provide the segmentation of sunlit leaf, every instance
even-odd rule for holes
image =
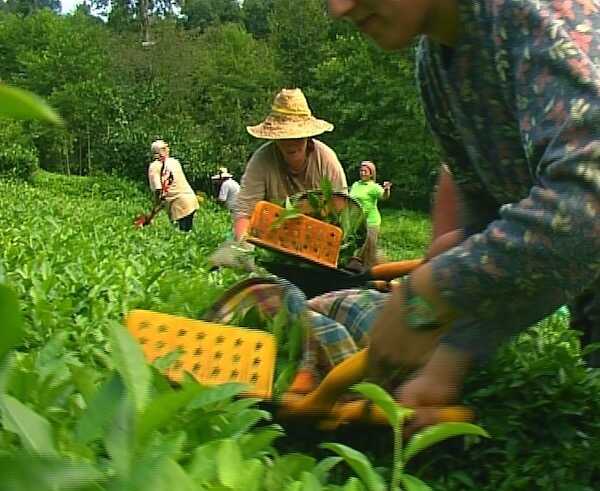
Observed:
[[[354,477],[350,477],[342,489],[344,491],[364,491],[365,489],[365,485],[364,487],[360,480]]]
[[[343,444],[331,443],[326,443],[321,445],[322,447],[330,450],[340,455],[359,477],[369,491],[385,491],[385,485],[381,476],[377,473],[368,459],[364,454]]]
[[[44,456],[56,456],[57,452],[53,441],[52,428],[47,420],[28,407],[10,395],[4,394],[0,400],[2,415],[2,423],[5,429],[18,435],[24,448],[34,454]]]
[[[120,324],[113,321],[110,325],[110,334],[112,351],[112,355],[116,368],[120,373],[129,394],[133,401],[137,411],[142,411],[148,402],[151,379],[151,372],[147,364],[141,349],[139,345],[127,330]]]
[[[237,484],[240,480],[244,462],[240,448],[236,441],[231,439],[227,439],[222,441],[218,449],[216,462],[217,464],[217,471],[220,482],[224,485],[231,488],[236,488]]]
[[[432,488],[424,482],[418,478],[414,476],[407,474],[403,474],[401,477],[401,481],[406,490],[407,491],[432,491]]]
[[[475,435],[489,438],[489,434],[481,427],[470,423],[454,422],[446,422],[428,427],[412,436],[404,452],[404,461],[406,462],[419,452],[441,441],[455,436],[466,435]]]
[[[378,406],[386,415],[389,422],[392,427],[397,428],[401,425],[405,418],[410,416],[414,411],[410,409],[404,408],[398,405],[391,396],[383,389],[379,386],[371,383],[363,382],[353,386],[352,389],[360,393]]]
[[[59,115],[39,97],[32,93],[15,87],[11,87],[5,84],[0,83],[0,116],[16,119],[35,119],[44,121],[55,124],[63,124]]]

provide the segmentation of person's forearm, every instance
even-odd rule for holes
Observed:
[[[235,219],[233,232],[236,240],[240,240],[246,235],[250,225],[250,221],[249,217],[245,216],[239,216]]]
[[[433,232],[433,237],[434,241],[438,237],[452,230],[454,230],[462,226],[459,219],[460,202],[459,197],[459,192],[449,171],[442,165],[437,185],[432,212]]]
[[[424,299],[435,311],[440,322],[444,324],[453,320],[456,316],[455,310],[441,296],[435,284],[432,272],[432,268],[430,263],[426,263],[416,269],[411,274],[411,287],[414,293]]]

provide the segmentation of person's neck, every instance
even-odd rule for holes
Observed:
[[[424,34],[438,43],[450,47],[454,47],[458,40],[460,33],[459,10],[459,0],[440,0],[427,25]]]
[[[302,174],[305,170],[307,166],[307,158],[306,155],[302,163],[299,167],[293,167],[288,164],[288,170],[290,174],[294,175],[298,175]]]

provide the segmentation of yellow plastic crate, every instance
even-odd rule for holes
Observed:
[[[177,382],[181,381],[185,371],[202,384],[213,385],[231,382],[247,383],[251,388],[244,394],[268,399],[271,397],[276,355],[276,342],[272,334],[257,330],[234,327],[143,310],[134,310],[125,317],[125,325],[140,344],[146,358],[150,363],[179,349],[184,352],[165,373],[168,378]]]
[[[253,212],[250,223],[248,241],[260,246],[269,248],[326,266],[336,268],[338,260],[343,234],[340,228],[305,215],[285,220],[279,227],[273,227],[274,222],[279,218],[284,209],[270,202],[260,201],[256,206]]]

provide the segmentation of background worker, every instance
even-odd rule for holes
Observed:
[[[384,182],[382,187],[376,181],[376,167],[374,163],[370,161],[363,161],[359,166],[360,180],[353,183],[349,193],[351,197],[357,200],[361,207],[366,218],[367,226],[367,237],[359,253],[359,258],[362,263],[363,267],[368,269],[377,263],[377,245],[381,221],[381,216],[378,209],[377,203],[380,199],[385,200],[389,199],[391,190],[392,183],[388,181]]]
[[[226,167],[220,167],[218,174],[212,176],[211,179],[217,182],[218,190],[217,197],[217,201],[228,209],[233,216],[235,205],[240,188],[239,183],[233,179],[233,176]]]
[[[318,189],[323,178],[327,178],[331,181],[334,191],[344,191],[347,187],[346,176],[335,152],[325,144],[313,137],[333,130],[333,124],[314,117],[304,95],[300,89],[283,89],[275,96],[271,111],[264,121],[255,126],[248,126],[247,131],[254,137],[267,140],[250,158],[241,181],[241,186],[235,207],[234,235],[238,240],[246,234],[254,207],[261,200],[282,203],[288,197],[306,190]]]
[[[417,60],[418,76],[426,117],[444,153],[461,198],[456,242],[415,270],[386,304],[371,330],[369,361],[371,376],[377,377],[394,370],[417,373],[397,391],[401,403],[413,407],[451,404],[459,395],[465,374],[474,365],[485,362],[502,343],[553,312],[588,288],[595,289],[600,273],[600,71],[595,61],[600,57],[600,19],[598,6],[594,2],[483,0],[475,3],[452,0],[416,0],[410,3],[393,0],[327,0],[333,16],[348,18],[385,49],[401,49],[422,35]]]
[[[199,206],[197,198],[187,180],[179,161],[169,156],[169,145],[162,140],[156,140],[151,145],[151,150],[155,159],[148,166],[148,177],[150,188],[154,192],[155,210],[160,206],[166,205],[168,214],[171,221],[177,224],[180,230],[187,232],[192,229],[194,215]]]

